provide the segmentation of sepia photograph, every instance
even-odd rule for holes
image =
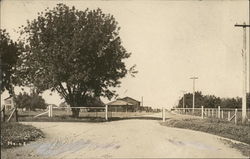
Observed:
[[[115,159],[126,158],[130,159],[139,158],[235,158],[250,159],[250,153],[250,0],[0,0],[0,79],[1,159]]]

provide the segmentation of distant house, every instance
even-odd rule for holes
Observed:
[[[4,103],[6,110],[10,110],[10,109],[14,108],[14,101],[12,96],[7,97],[9,98],[4,99]]]
[[[140,106],[140,101],[138,101],[130,97],[125,97],[121,99],[123,100],[133,104],[135,106],[139,108]]]
[[[114,111],[121,111],[126,112],[124,111],[134,112],[140,110],[140,102],[130,97],[127,97],[123,98],[118,98],[118,99],[107,104],[109,106],[109,110]]]

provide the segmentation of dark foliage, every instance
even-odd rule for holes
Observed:
[[[46,109],[46,105],[45,101],[41,96],[36,93],[34,93],[34,92],[30,95],[24,92],[25,93],[18,93],[20,94],[16,96],[15,99],[16,106],[19,108],[25,108],[29,110],[34,110],[38,108],[39,109]]]
[[[20,53],[20,46],[22,45],[19,45],[11,40],[8,34],[5,30],[0,29],[0,60],[1,78],[0,76],[1,88],[0,87],[1,94],[4,90],[8,90],[10,94],[13,94],[13,83],[14,85],[13,76],[17,60]]]
[[[223,98],[217,97],[213,95],[203,95],[202,92],[195,92],[195,105],[198,109],[199,108],[202,106],[206,107],[207,108],[216,108],[219,106],[221,106],[223,108],[241,108],[242,102],[241,98],[240,97],[232,98]],[[191,93],[186,93],[185,96],[185,107],[188,108],[192,108],[193,96],[193,94]],[[182,108],[183,106],[183,96],[179,101],[177,107]],[[247,95],[247,107],[250,108],[250,104],[249,99],[250,101],[250,96],[248,93]]]

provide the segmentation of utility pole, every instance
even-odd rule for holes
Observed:
[[[250,27],[250,25],[246,25],[245,21],[244,23],[239,25],[240,24],[236,24],[235,27],[242,27],[243,29],[243,47],[242,51],[243,65],[243,87],[242,94],[243,92],[242,97],[242,122],[245,123],[247,119],[246,112],[246,103],[247,105],[246,101],[248,100],[246,100],[247,92],[246,94],[247,88],[247,61],[246,44],[246,27]],[[250,81],[250,78],[249,79]],[[249,84],[250,86],[250,83]]]
[[[141,106],[143,106],[143,95],[141,98]]]
[[[193,108],[192,112],[194,115],[195,102],[195,80],[199,78],[197,77],[191,77],[190,79],[194,80],[193,81],[193,107],[192,110]]]

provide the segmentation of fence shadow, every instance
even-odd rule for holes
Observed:
[[[108,122],[124,120],[159,120],[159,121],[163,119],[160,117],[152,117],[142,116],[124,117],[110,117],[109,116],[108,121],[104,120],[106,119],[102,117],[81,117],[75,118],[71,116],[55,116],[52,118],[51,118],[44,116],[36,118],[30,117],[28,117],[25,115],[19,117],[19,121],[32,122],[92,122],[96,123],[100,122]],[[170,119],[171,118],[166,118],[166,120]]]
[[[162,120],[162,118],[160,117],[154,117],[140,116],[137,116],[133,117],[113,117],[109,118],[109,121],[113,121],[124,120],[135,120],[133,119],[142,120]],[[171,118],[166,118],[166,120],[169,119]]]

